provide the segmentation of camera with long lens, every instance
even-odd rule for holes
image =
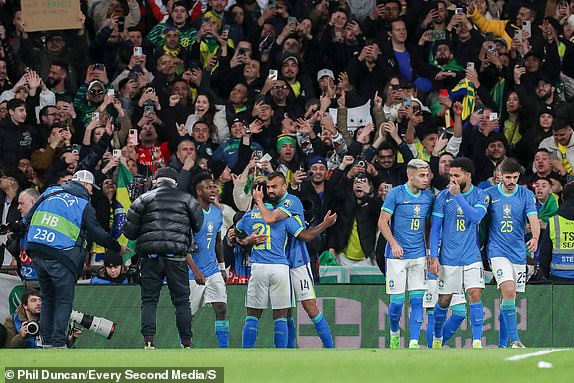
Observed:
[[[37,322],[32,320],[27,322],[27,332],[29,336],[34,336],[38,335],[39,331],[39,326]]]
[[[0,225],[0,235],[4,235],[10,232],[16,235],[18,235],[26,232],[27,228],[27,225],[23,222],[21,220],[17,220],[17,221],[11,223],[5,224]]]
[[[73,310],[70,316],[70,321],[74,322],[91,331],[98,335],[105,337],[109,340],[111,339],[114,333],[115,329],[115,323],[105,318],[90,315],[80,312]]]

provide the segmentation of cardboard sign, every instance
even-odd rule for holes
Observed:
[[[57,30],[74,29],[79,29],[82,25],[80,19],[80,2],[77,0],[21,0],[22,13],[24,18],[24,28],[26,32]]]

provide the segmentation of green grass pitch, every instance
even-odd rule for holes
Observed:
[[[543,355],[532,355],[520,360],[510,361],[509,357],[550,350],[546,349],[501,350],[497,349],[473,350],[469,349],[417,350],[362,349],[354,350],[291,350],[257,349],[248,350],[234,349],[223,350],[211,349],[176,350],[96,350],[77,349],[73,350],[0,350],[0,364],[2,368],[9,367],[210,367],[224,366],[225,383],[236,382],[246,383],[267,382],[327,383],[342,382],[358,383],[379,382],[418,382],[422,383],[479,382],[542,382],[547,383],[574,382],[574,349],[565,349]],[[538,367],[539,361],[549,362],[554,366],[545,370]]]

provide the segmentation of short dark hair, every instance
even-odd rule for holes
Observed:
[[[569,120],[568,120],[564,118],[557,118],[553,120],[552,129],[553,131],[557,131],[562,129],[571,127],[570,124]]]
[[[395,146],[387,141],[383,141],[383,142],[379,147],[377,151],[377,153],[380,153],[380,151],[385,150],[390,150],[394,153],[392,154],[396,154],[396,146]]]
[[[65,72],[67,73],[69,68],[68,63],[64,62],[66,61],[58,60],[54,60],[51,64],[51,65],[58,66],[63,70],[67,71]]]
[[[474,174],[474,170],[475,170],[473,162],[469,158],[465,157],[457,157],[452,160],[450,164],[450,168],[459,168],[469,173]]]
[[[283,173],[279,171],[274,171],[268,175],[267,179],[270,180],[277,178],[281,178],[284,184],[285,182],[286,184],[286,179]]]
[[[195,176],[192,182],[192,193],[196,198],[197,196],[197,186],[202,182],[208,180],[213,180],[213,178],[211,174],[207,172],[202,172]]]
[[[19,107],[23,106],[24,108],[26,105],[26,103],[20,99],[14,98],[7,102],[6,107],[9,110],[14,110]]]
[[[501,173],[513,173],[517,172],[521,173],[522,169],[522,166],[515,160],[511,158],[507,158],[501,163],[501,167],[500,169]]]
[[[535,151],[535,155],[540,152],[543,152],[549,155],[550,155],[550,151],[546,148],[539,148]]]
[[[24,307],[24,305],[28,305],[28,301],[31,296],[34,296],[41,297],[41,293],[37,290],[33,289],[29,289],[23,292],[21,299],[21,303]]]

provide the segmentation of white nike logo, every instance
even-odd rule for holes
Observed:
[[[447,203],[452,201],[454,199],[446,199],[446,201]]]
[[[409,199],[408,201],[405,201],[402,203],[406,204],[411,202]]]
[[[490,202],[495,203],[501,201],[499,200],[494,200],[494,199]]]

